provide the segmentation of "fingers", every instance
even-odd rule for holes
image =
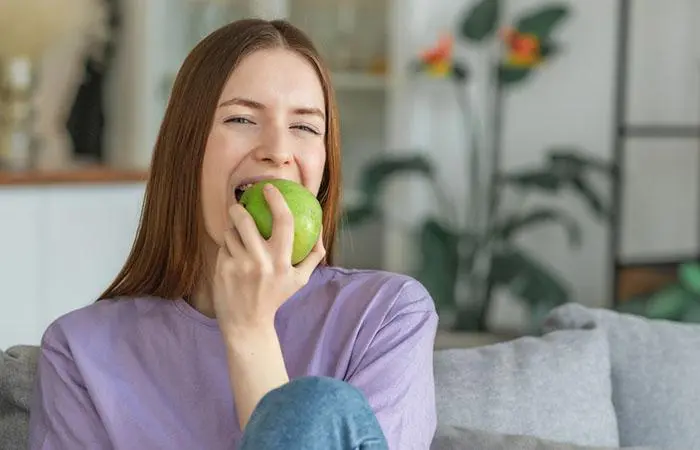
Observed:
[[[293,248],[294,232],[294,219],[284,197],[277,188],[269,184],[265,186],[264,194],[272,215],[272,231],[270,243],[273,247],[275,254],[284,261],[290,261]]]
[[[255,260],[260,261],[266,260],[266,251],[264,239],[260,235],[253,219],[241,204],[235,204],[230,208],[229,214],[234,228],[225,234],[227,247],[232,256],[241,255],[245,252],[249,253]]]
[[[317,241],[312,250],[306,258],[296,266],[296,268],[300,274],[306,281],[310,276],[314,269],[322,262],[326,255],[326,250],[323,244],[323,233],[321,232]]]

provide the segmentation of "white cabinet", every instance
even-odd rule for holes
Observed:
[[[92,303],[116,276],[129,253],[138,224],[143,190],[142,186],[106,186],[53,188],[46,191],[45,206],[48,226],[42,232],[45,242],[42,251],[42,285],[43,289],[42,320],[44,325],[66,311]]]
[[[60,185],[31,188],[7,187],[0,191],[0,282],[3,294],[0,300],[0,349],[15,344],[37,344],[47,325],[61,315],[93,302],[118,273],[130,250],[138,222],[144,189],[142,184],[118,185]]]
[[[40,304],[41,298],[39,273],[40,271],[44,242],[42,238],[40,220],[43,215],[41,198],[43,192],[38,189],[0,189],[0,350],[12,342],[35,342],[39,332],[38,319],[41,309]]]

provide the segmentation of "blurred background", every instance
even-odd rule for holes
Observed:
[[[550,308],[569,301],[679,321],[700,321],[700,183],[700,28],[700,2],[687,0],[0,0],[0,287],[0,345],[37,344],[46,326],[60,315],[93,302],[121,268],[134,238],[153,145],[175,74],[189,50],[207,33],[230,21],[246,17],[286,18],[312,36],[332,69],[341,115],[345,200],[336,260],[345,267],[389,270],[413,275],[426,285],[437,304],[443,330],[456,333],[525,334],[533,331]]]

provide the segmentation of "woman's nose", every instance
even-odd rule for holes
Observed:
[[[258,161],[279,166],[285,165],[291,162],[293,158],[290,144],[286,142],[282,133],[270,133],[255,150],[254,156]]]

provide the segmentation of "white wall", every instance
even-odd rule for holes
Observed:
[[[618,2],[609,0],[567,1],[572,13],[556,34],[564,51],[539,71],[537,75],[507,95],[504,114],[502,169],[513,169],[541,162],[545,150],[554,145],[574,145],[602,158],[612,158],[618,21]],[[674,122],[696,123],[699,117],[698,32],[692,27],[699,8],[690,0],[671,2],[637,0],[633,2],[634,40],[631,74],[630,118],[638,122],[663,119]],[[667,143],[639,144],[673,151],[681,146],[676,156],[662,160],[658,153],[645,155],[639,152],[630,160],[624,210],[623,255],[645,254],[694,247],[697,227],[696,205],[698,154],[696,141]],[[464,137],[455,121],[458,116],[452,93],[433,87],[407,86],[401,85],[396,89],[390,143],[392,147],[427,148],[440,162],[441,173],[449,179],[456,196],[465,195],[464,164]],[[574,300],[594,306],[609,304],[609,234],[605,225],[597,222],[579,201],[564,194],[555,203],[571,212],[580,221],[584,235],[584,246],[577,250],[570,249],[563,233],[556,227],[542,228],[523,237],[522,244],[554,267],[572,284]],[[415,0],[400,8],[403,17],[397,42],[397,67],[403,65],[445,30],[452,30],[458,13],[464,10],[465,2],[461,0],[442,1],[438,7],[431,0]],[[408,184],[410,198],[400,202],[393,198],[387,207],[395,206],[394,213],[413,219],[430,208],[429,201],[415,184]],[[391,269],[405,271],[413,253],[404,246],[408,241],[390,229],[387,248],[387,261]],[[496,315],[499,323],[507,322],[519,309],[504,296],[499,298]],[[512,17],[531,7],[551,3],[543,0],[510,1],[507,16]],[[669,204],[672,199],[687,198],[690,191],[692,199],[675,208]],[[468,49],[470,58],[476,62],[480,58],[478,49]],[[475,94],[483,100],[485,89],[481,85]],[[649,198],[658,200],[650,205]],[[461,196],[458,205],[465,204]]]
[[[564,51],[528,82],[510,92],[506,97],[504,121],[502,167],[507,170],[541,162],[545,151],[553,146],[575,146],[595,156],[611,159],[613,154],[613,142],[617,19],[617,2],[608,0],[591,0],[586,2],[568,1],[571,11],[570,19],[562,24],[557,35]],[[583,246],[573,251],[560,227],[553,226],[543,227],[524,236],[519,242],[557,271],[571,283],[573,299],[592,306],[609,305],[609,249],[610,243],[607,225],[598,221],[577,198],[571,195],[563,195],[553,203],[549,198],[543,199],[546,204],[555,204],[571,213],[580,223],[583,234]],[[531,0],[521,0],[513,14],[546,2]],[[502,323],[511,317],[503,309],[494,311]],[[504,295],[497,306],[502,306],[507,302]]]

